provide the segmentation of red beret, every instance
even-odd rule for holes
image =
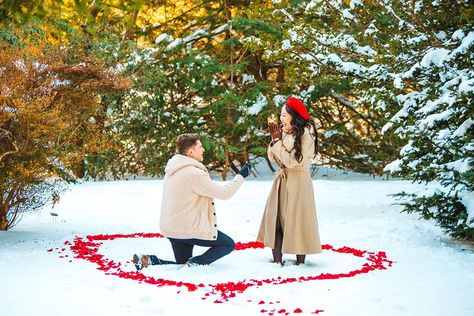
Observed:
[[[290,97],[286,103],[286,105],[299,114],[303,119],[308,120],[309,120],[310,116],[303,102],[297,98],[295,97]]]

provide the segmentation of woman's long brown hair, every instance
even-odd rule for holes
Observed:
[[[303,158],[302,151],[302,141],[301,139],[304,133],[305,126],[312,126],[314,133],[314,150],[313,159],[317,155],[318,151],[318,139],[316,126],[314,121],[311,117],[308,121],[303,118],[296,112],[289,107],[290,106],[285,105],[286,111],[292,116],[292,120],[290,123],[293,129],[292,133],[295,139],[294,147],[295,151],[294,155],[296,160],[299,162],[301,162]]]

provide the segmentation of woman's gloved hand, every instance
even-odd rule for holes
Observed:
[[[268,127],[268,131],[270,132],[272,139],[273,143],[274,142],[281,139],[282,138],[282,134],[280,126],[276,124],[269,124]]]

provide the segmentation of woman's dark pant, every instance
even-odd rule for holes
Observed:
[[[171,243],[176,261],[169,261],[160,259],[154,255],[150,255],[151,265],[169,264],[183,264],[187,262],[200,265],[208,265],[233,251],[235,246],[234,240],[222,232],[218,230],[217,240],[187,239],[182,239],[168,238]],[[194,246],[210,247],[205,253],[198,256],[193,257],[193,250]]]
[[[278,215],[277,217],[276,226],[275,241],[275,245],[273,249],[272,250],[273,258],[273,262],[282,264],[282,251],[283,235],[283,230]],[[296,255],[296,264],[304,264],[306,255]]]

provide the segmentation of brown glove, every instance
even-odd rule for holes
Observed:
[[[268,131],[270,132],[272,139],[273,143],[274,142],[282,138],[282,134],[280,126],[276,124],[269,124],[268,127]]]

